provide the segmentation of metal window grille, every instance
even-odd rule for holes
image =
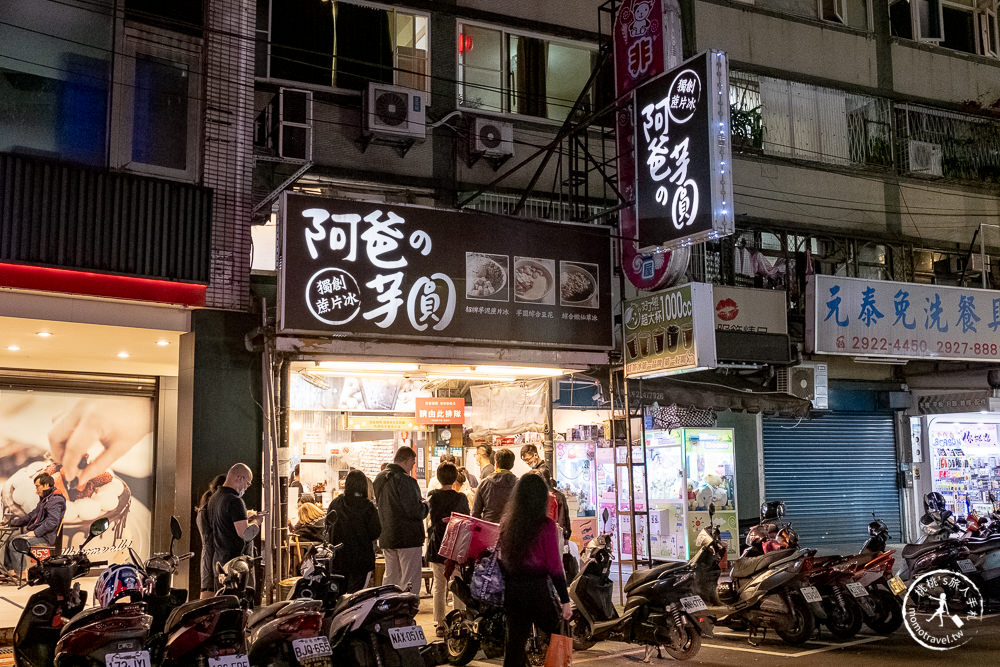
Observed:
[[[901,172],[917,175],[938,176],[951,179],[1000,182],[1000,124],[985,118],[913,105],[896,105],[897,137],[897,153]]]

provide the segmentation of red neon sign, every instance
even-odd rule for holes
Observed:
[[[0,263],[0,287],[4,287],[61,293],[197,306],[205,305],[206,285],[186,283],[129,276],[116,275],[49,267]]]

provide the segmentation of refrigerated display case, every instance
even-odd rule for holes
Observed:
[[[556,467],[556,480],[559,487],[566,497],[572,530],[571,538],[582,550],[597,534],[597,490],[595,457],[597,446],[596,441],[567,441],[554,443]]]
[[[997,422],[952,421],[933,420],[928,427],[928,440],[932,469],[932,485],[934,490],[942,494],[949,510],[957,516],[965,516],[972,510],[988,515],[994,508],[989,496],[1000,497],[1000,426]]]
[[[737,558],[739,549],[738,518],[736,503],[734,438],[732,429],[687,429],[663,430],[647,429],[645,433],[650,502],[650,538],[652,557],[658,559],[687,559],[692,555],[697,534],[708,523],[710,503],[715,505],[714,523],[720,527],[722,539],[728,543],[730,558]]]

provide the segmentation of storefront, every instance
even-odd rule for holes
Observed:
[[[270,505],[286,516],[292,504],[284,492],[290,472],[298,465],[303,486],[326,503],[341,489],[348,471],[354,467],[372,479],[400,445],[412,446],[419,456],[413,473],[423,490],[432,484],[441,455],[455,454],[474,477],[480,475],[475,446],[509,447],[517,454],[525,444],[534,444],[551,464],[553,455],[552,380],[607,363],[607,351],[612,347],[610,245],[607,229],[404,206],[288,195],[283,203],[277,335],[273,343],[277,411],[286,416],[265,452],[265,470],[270,470]],[[271,577],[282,576],[284,534],[270,534]],[[527,466],[516,457],[514,473],[527,472]]]

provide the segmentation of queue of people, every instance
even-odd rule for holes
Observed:
[[[400,447],[373,481],[357,470],[348,472],[343,493],[334,498],[326,511],[307,493],[299,497],[298,521],[291,529],[303,539],[343,544],[334,561],[334,570],[345,577],[346,592],[354,592],[368,586],[376,564],[376,540],[386,563],[382,583],[413,591],[420,590],[424,561],[431,567],[434,622],[438,636],[444,636],[448,591],[445,561],[438,553],[451,514],[467,514],[500,524],[500,560],[505,579],[507,607],[518,612],[509,614],[507,664],[523,665],[523,649],[532,624],[553,632],[561,617],[568,618],[569,606],[562,546],[571,534],[566,499],[555,487],[549,470],[534,445],[524,445],[520,458],[533,469],[519,479],[512,471],[516,455],[506,447],[494,453],[489,445],[480,445],[475,452],[481,473],[477,480],[452,457],[442,457],[425,500],[412,473],[417,457],[412,447]],[[218,564],[240,555],[257,535],[265,514],[248,510],[241,498],[253,479],[249,467],[238,463],[224,476],[217,477],[198,503],[197,525],[202,537],[202,582],[209,581]],[[550,517],[553,498],[557,508],[557,522]],[[327,512],[334,511],[332,525],[327,525]],[[461,600],[454,599],[455,608],[462,608]],[[374,504],[368,496],[374,488]]]

